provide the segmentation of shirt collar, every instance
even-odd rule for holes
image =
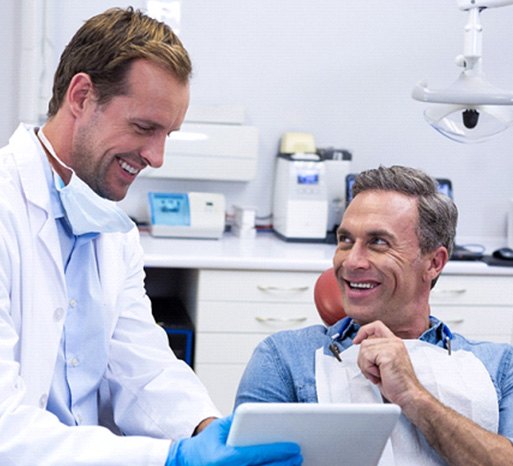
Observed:
[[[430,323],[430,327],[418,338],[421,340],[432,344],[438,346],[442,347],[446,346],[447,338],[452,340],[452,333],[446,324],[445,324],[434,316],[429,316]]]
[[[418,339],[438,346],[444,347],[446,337],[452,338],[452,334],[448,327],[441,321],[433,316],[429,316],[430,326],[427,330],[423,332]],[[327,335],[339,342],[343,342],[347,340],[352,341],[361,326],[349,317],[345,317],[327,329]]]

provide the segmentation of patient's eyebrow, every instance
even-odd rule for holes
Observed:
[[[351,233],[346,228],[340,227],[339,227],[336,232],[336,235],[339,236],[352,237]]]
[[[384,238],[390,240],[395,240],[396,236],[388,230],[384,229],[376,228],[378,229],[370,230],[365,232],[365,238]],[[353,238],[354,236],[348,229],[340,226],[337,230],[337,236],[342,236],[350,238]]]
[[[389,231],[384,229],[377,229],[367,232],[367,236],[372,237],[378,237],[390,239],[395,239],[395,235]]]

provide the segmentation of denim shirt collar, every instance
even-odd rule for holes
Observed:
[[[352,345],[352,340],[356,335],[360,327],[361,326],[352,319],[348,317],[346,317],[327,328],[327,334],[339,347],[342,351]],[[441,347],[446,347],[446,339],[452,339],[452,334],[449,328],[441,321],[434,316],[430,316],[429,319],[430,323],[430,327],[420,335],[419,340]],[[327,343],[325,347],[325,352],[330,353]]]

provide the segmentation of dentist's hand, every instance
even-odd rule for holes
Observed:
[[[241,447],[227,447],[226,443],[232,420],[231,416],[212,422],[208,427],[195,437],[180,440],[172,444],[165,466],[203,466],[207,465],[226,466],[241,466],[258,465],[281,466],[297,466],[303,464],[299,446],[294,443],[278,443]]]

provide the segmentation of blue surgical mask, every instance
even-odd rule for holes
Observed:
[[[57,173],[53,170],[55,186],[58,192],[68,221],[74,235],[80,235],[88,233],[97,233],[120,232],[125,233],[132,229],[135,225],[125,212],[113,201],[103,198],[97,194],[83,181],[77,176],[74,170],[59,159],[50,143],[40,128],[38,135],[43,145],[58,163],[72,172],[71,178],[67,186]]]

